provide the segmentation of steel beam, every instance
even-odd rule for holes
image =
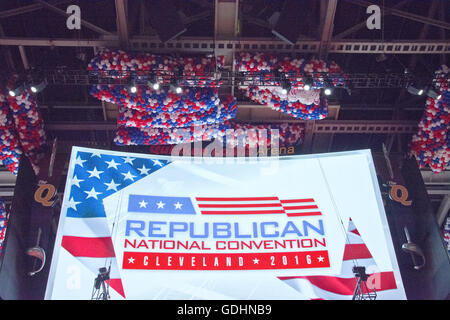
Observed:
[[[321,120],[319,121],[315,121],[311,128],[313,134],[326,134],[331,133],[342,134],[355,133],[362,134],[387,134],[398,133],[409,134],[417,132],[417,121],[388,121],[366,120]],[[118,125],[114,122],[99,122],[94,121],[90,122],[54,122],[46,123],[46,129],[52,131],[94,131],[115,130]],[[284,120],[269,120],[265,121],[261,120],[253,121],[245,121],[243,122],[274,123],[303,123],[307,125],[312,125],[311,121],[292,119],[294,120]]]
[[[129,41],[129,31],[127,15],[127,0],[115,0],[116,16],[117,33],[118,33],[121,46],[125,48],[128,47]]]
[[[157,38],[136,36],[130,39],[130,47],[134,50],[157,52],[181,52],[210,53],[217,49],[226,50],[289,53],[317,53],[320,46],[320,41],[310,40],[303,40],[299,41],[294,45],[287,44],[281,41],[264,38],[245,38],[234,40],[215,40],[212,38],[182,38],[164,43],[161,43]],[[395,54],[450,54],[450,43],[445,40],[416,41],[412,40],[379,41],[361,40],[340,40],[338,41],[330,41],[328,49],[329,53],[339,53],[376,54],[380,53]],[[120,46],[119,38],[113,35],[96,39],[61,39],[6,37],[0,37],[0,46],[50,46],[73,47],[109,47],[114,48]]]
[[[6,10],[0,12],[0,18],[5,18],[14,16],[27,13],[36,11],[41,9],[44,8],[43,4],[39,3],[28,5],[17,8]],[[53,3],[53,7],[54,6],[71,2],[73,2],[73,0],[64,0]]]
[[[326,59],[328,52],[328,48],[332,37],[334,26],[334,22],[337,4],[337,0],[329,0],[327,4],[326,11],[323,24],[321,30],[321,38],[319,50],[319,58]]]

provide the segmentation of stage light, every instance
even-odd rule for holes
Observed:
[[[25,89],[25,85],[23,84],[15,88],[9,90],[8,93],[10,96],[15,97],[21,94]]]
[[[43,80],[39,82],[32,82],[30,86],[30,90],[34,93],[36,93],[40,92],[45,89],[46,85],[47,87],[47,82],[45,78],[44,80]]]
[[[288,80],[284,74],[280,74],[281,80],[280,79],[281,84],[281,88],[282,88],[281,92],[283,95],[287,95],[290,92],[291,88],[291,84],[289,80]]]
[[[442,96],[438,93],[430,86],[429,85],[426,89],[426,95],[431,98],[439,100]]]
[[[407,90],[410,94],[417,95],[422,95],[424,92],[425,91],[421,88],[416,87],[416,86],[411,84],[407,86]]]
[[[313,80],[310,76],[304,78],[304,90],[308,91],[311,90],[311,89],[313,85]]]
[[[179,86],[177,86],[175,90],[177,94],[181,94],[182,92],[182,88]]]
[[[132,80],[130,85],[129,86],[129,91],[134,94],[135,93],[137,92],[137,88],[135,80]]]
[[[148,86],[152,87],[154,90],[158,90],[160,88],[160,84],[158,82],[156,75],[153,75],[149,78],[151,78],[151,80],[147,82]]]
[[[334,89],[334,86],[332,81],[328,78],[324,79],[324,94],[327,95],[327,96],[332,94]]]

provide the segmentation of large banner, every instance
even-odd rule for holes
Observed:
[[[188,158],[125,153],[73,147],[58,232],[46,295],[46,299],[91,299],[95,279],[103,266],[110,271],[110,299],[352,299],[357,280],[352,270],[354,266],[365,266],[370,290],[376,291],[377,299],[406,299],[395,255],[372,160],[369,150],[339,153],[301,156],[254,158]]]

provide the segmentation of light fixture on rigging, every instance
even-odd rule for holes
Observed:
[[[332,94],[334,89],[334,86],[332,81],[328,77],[324,79],[323,88],[324,86],[324,94],[328,96]]]
[[[148,86],[152,87],[154,90],[158,90],[160,87],[160,85],[157,79],[157,78],[156,74],[153,74],[150,76],[150,80],[148,82]]]
[[[15,97],[19,95],[25,90],[26,86],[24,83],[20,85],[15,87],[8,90],[8,94],[12,97]]]
[[[312,89],[313,83],[313,78],[311,76],[307,76],[305,77],[304,78],[304,82],[303,80],[304,84],[304,90],[308,91]]]
[[[30,89],[33,93],[37,93],[42,91],[43,90],[44,90],[47,85],[47,81],[48,80],[44,79],[40,81],[32,81],[30,85]]]

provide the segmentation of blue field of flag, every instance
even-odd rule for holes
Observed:
[[[130,212],[156,213],[165,214],[195,214],[195,210],[191,201],[189,197],[176,197],[158,196],[136,195],[131,194],[129,197],[128,210]]]

